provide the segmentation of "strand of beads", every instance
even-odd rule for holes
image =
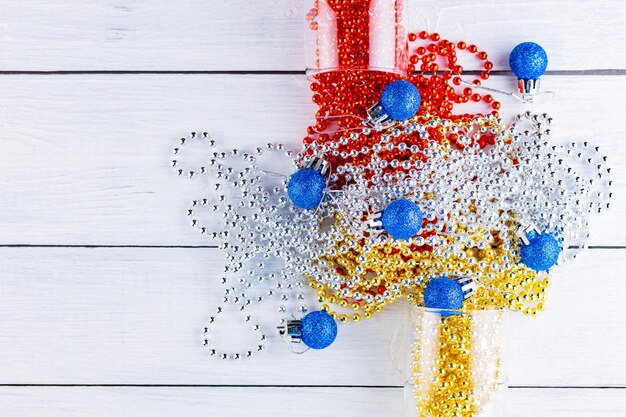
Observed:
[[[472,391],[474,387],[470,376],[471,368],[471,339],[470,334],[471,322],[467,316],[453,316],[445,319],[445,325],[439,328],[439,334],[434,336],[434,340],[439,340],[439,350],[436,355],[434,375],[430,379],[426,379],[420,366],[414,366],[412,373],[418,405],[419,417],[440,416],[444,417],[453,416],[457,412],[461,412],[465,415],[474,415],[476,411]],[[415,343],[413,360],[419,364],[420,357],[426,354],[420,347],[420,343],[429,343],[416,339]],[[429,388],[423,389],[420,384],[428,384]],[[421,335],[421,340],[427,335]]]
[[[235,151],[228,153],[214,152],[209,164],[217,179],[218,203],[212,207],[224,217],[224,229],[215,233],[227,255],[229,273],[257,276],[268,260],[274,258],[282,261],[280,280],[293,280],[305,276],[326,286],[320,297],[336,298],[341,307],[350,305],[353,312],[349,317],[355,321],[361,318],[356,312],[361,305],[367,318],[401,296],[415,297],[421,291],[419,285],[432,277],[447,274],[475,277],[482,285],[472,306],[479,308],[507,306],[533,314],[542,308],[545,286],[537,275],[524,270],[514,273],[519,264],[515,232],[519,218],[544,226],[540,220],[561,217],[547,213],[539,218],[532,217],[539,207],[534,199],[526,195],[516,196],[514,184],[535,179],[531,171],[543,169],[533,160],[535,146],[526,145],[534,135],[547,137],[549,132],[541,128],[548,116],[519,118],[531,122],[530,132],[518,133],[519,123],[507,129],[493,115],[485,118],[478,117],[467,123],[431,118],[426,126],[413,122],[405,126],[405,132],[416,133],[428,143],[425,149],[401,142],[401,136],[388,135],[366,165],[343,164],[337,167],[329,182],[331,187],[343,176],[345,186],[337,193],[327,192],[327,196],[312,213],[290,205],[286,195],[287,175],[266,172],[258,167],[257,156]],[[392,200],[408,197],[417,202],[425,216],[420,233],[405,244],[391,239],[385,231],[369,227],[366,220],[373,212],[380,211]],[[577,187],[557,206],[561,213],[567,212],[570,201],[576,199],[578,208],[583,205],[581,196],[596,196],[588,186],[581,195]],[[546,196],[552,195],[562,177],[547,180],[540,176],[534,190],[547,189]],[[455,135],[455,141],[441,144],[429,139],[429,128],[446,136]],[[485,136],[493,139],[486,150],[480,142]],[[379,270],[392,272],[396,279],[381,276]],[[285,154],[289,167],[294,165],[291,154]],[[267,148],[284,152],[284,146],[276,145]],[[539,161],[555,158],[550,152]],[[509,275],[510,283],[499,278]]]
[[[368,33],[360,26],[368,23],[367,14],[368,2],[360,4],[361,9],[349,3],[331,2],[331,6],[343,23],[344,14],[363,13],[363,19],[347,19],[347,25],[355,25],[359,27],[347,31],[343,24],[337,35],[339,62],[347,60],[347,64],[338,66],[342,71],[331,71],[315,74],[311,86],[313,94],[312,99],[318,107],[316,122],[307,129],[308,136],[304,140],[305,145],[314,144],[320,145],[342,143],[342,132],[351,131],[350,143],[358,149],[371,148],[383,140],[381,135],[368,129],[362,130],[362,118],[373,103],[377,102],[384,88],[400,76],[395,73],[367,70],[360,57],[367,56],[369,45],[361,45],[353,38]],[[472,101],[483,101],[497,118],[500,103],[494,101],[490,94],[483,97],[468,87],[456,92],[461,82],[462,66],[457,63],[457,49],[462,50],[466,48],[464,42],[454,43],[440,38],[439,34],[434,34],[429,37],[434,42],[425,46],[420,46],[410,58],[409,72],[402,75],[417,87],[421,96],[421,112],[454,121],[460,120],[466,121],[475,116],[467,113],[458,115],[453,112],[454,106]],[[479,86],[481,79],[488,79],[492,64],[487,59],[486,53],[481,51],[473,44],[467,50],[471,53],[476,53],[479,59],[485,60],[485,69],[479,78],[472,81]],[[326,154],[331,166],[339,166],[351,153],[350,148],[344,151],[333,149],[331,153]],[[445,57],[447,61],[445,71],[438,75],[439,64],[435,63],[438,57]],[[369,155],[356,152],[352,156],[356,163],[366,162]],[[412,74],[416,63],[423,61],[420,74]],[[433,132],[431,138],[437,141],[444,139]],[[424,40],[430,36],[425,31],[419,34]],[[417,35],[411,34],[409,40],[417,40]],[[427,121],[418,117],[417,122],[423,124]],[[309,15],[313,21],[317,14],[314,12]],[[312,29],[317,30],[314,24]]]
[[[478,102],[482,101],[490,107],[492,116],[499,117],[498,111],[502,105],[489,94],[482,95],[473,91],[471,87],[466,87],[458,94],[455,87],[459,87],[462,81],[463,67],[458,61],[458,51],[466,51],[470,54],[475,54],[479,60],[485,61],[479,77],[471,80],[471,84],[479,86],[490,77],[490,72],[493,68],[493,63],[489,61],[487,53],[479,50],[477,46],[472,44],[468,46],[463,40],[455,43],[441,37],[438,33],[429,34],[426,30],[417,34],[411,33],[408,38],[410,42],[423,41],[422,44],[414,49],[414,54],[410,56],[409,72],[414,72],[419,64],[420,73],[415,77],[418,85],[430,85],[431,89],[426,89],[426,105],[424,110],[428,112],[436,111],[440,112],[445,111],[440,116],[450,118],[454,105],[470,102]],[[437,92],[433,100],[428,100],[428,94],[431,90]],[[461,118],[468,118],[475,115],[463,114]],[[438,59],[444,63],[437,63]]]
[[[432,277],[447,276],[461,276],[474,278],[478,285],[475,295],[466,300],[463,309],[468,311],[473,310],[506,309],[519,310],[527,314],[534,314],[543,309],[546,289],[551,282],[545,273],[539,273],[521,264],[515,264],[506,268],[502,267],[502,259],[511,258],[515,255],[501,247],[475,248],[453,253],[447,258],[438,257],[432,250],[418,250],[410,245],[390,242],[372,247],[367,252],[356,249],[324,259],[329,268],[335,268],[335,274],[324,279],[311,280],[311,287],[318,291],[318,301],[324,304],[323,308],[335,314],[342,322],[359,321],[363,318],[370,318],[398,299],[405,297],[418,306],[424,306],[423,295],[424,286]]]
[[[417,415],[421,417],[439,416],[444,417],[469,416],[479,415],[491,402],[492,398],[498,387],[501,374],[500,368],[501,360],[500,331],[503,315],[503,311],[492,311],[452,314],[442,318],[438,313],[422,309],[414,312],[414,332],[411,357],[411,378],[416,401]]]
[[[524,149],[514,143],[514,129],[503,129],[501,123],[492,117],[475,118],[470,125],[432,118],[427,126],[449,135],[456,135],[454,144],[440,144],[429,140],[426,127],[415,123],[409,124],[405,130],[418,132],[429,143],[426,149],[408,147],[389,134],[383,149],[390,153],[386,160],[378,157],[384,150],[375,147],[371,161],[365,166],[340,165],[330,177],[330,186],[341,175],[350,182],[338,193],[330,193],[312,213],[294,208],[285,198],[285,176],[277,186],[266,188],[255,183],[254,193],[244,187],[238,209],[226,204],[224,208],[227,229],[218,234],[228,252],[233,273],[240,271],[244,262],[258,255],[267,259],[275,257],[284,261],[283,277],[306,276],[327,286],[333,294],[321,294],[356,310],[360,306],[375,303],[373,308],[363,308],[366,318],[381,309],[379,305],[393,301],[402,296],[415,297],[412,293],[403,289],[417,286],[424,280],[440,274],[474,275],[485,285],[478,292],[479,306],[506,306],[523,310],[531,314],[542,308],[544,284],[539,284],[532,273],[523,272],[520,279],[532,287],[521,287],[518,281],[500,282],[493,279],[512,272],[519,260],[514,231],[516,224],[506,203],[517,200],[505,183],[498,192],[501,181],[497,175],[522,167],[534,169],[530,160],[515,161]],[[409,242],[401,258],[394,260],[392,255],[398,250],[398,242],[390,241],[384,232],[366,227],[367,214],[383,207],[387,200],[408,195],[428,201],[423,207],[427,218],[421,233]],[[263,174],[254,163],[237,173],[229,168],[225,169],[214,159],[227,158],[225,153],[215,153],[211,165],[218,167],[218,177],[232,175],[238,178],[236,186],[258,181]],[[427,268],[410,268],[403,272],[396,271],[399,280],[380,280],[377,269],[389,269],[394,262],[402,267],[415,256],[432,256],[434,267],[426,262]],[[453,259],[454,254],[461,254],[458,267],[437,263],[435,259]],[[493,147],[482,153],[481,135],[492,137]],[[251,233],[270,243],[262,247],[252,244]],[[399,161],[394,154],[407,151],[416,157]],[[489,209],[497,199],[504,199],[499,213]],[[241,208],[254,208],[260,212],[251,215],[241,214]],[[368,266],[363,262],[370,256],[381,263]],[[476,264],[480,267],[475,271],[464,264],[466,259],[468,265]],[[359,320],[357,313],[351,313],[351,319]],[[475,188],[466,188],[465,183],[473,183]],[[519,178],[527,178],[522,169]],[[434,210],[438,206],[443,206],[443,211]],[[427,157],[423,163],[420,156]]]
[[[507,193],[511,195],[506,202],[512,211],[516,211],[520,224],[534,224],[538,229],[551,231],[558,236],[564,248],[569,248],[567,256],[574,257],[578,249],[584,247],[588,238],[588,219],[590,213],[598,213],[609,207],[611,192],[610,169],[606,165],[606,157],[598,152],[598,148],[593,149],[587,143],[559,146],[551,144],[550,131],[551,118],[546,114],[538,115],[527,112],[517,116],[509,130],[512,143],[515,147],[513,155],[515,163],[510,167],[508,179],[498,191],[503,195]]]
[[[473,147],[477,142],[481,149],[494,144],[495,138],[507,128],[501,120],[491,115],[484,117],[475,117],[465,121],[444,119],[437,116],[425,113],[386,131],[379,132],[363,128],[360,133],[354,131],[344,134],[335,141],[328,140],[324,142],[318,140],[305,143],[297,159],[302,163],[315,156],[323,155],[335,171],[331,180],[337,188],[350,183],[345,180],[346,174],[351,174],[353,179],[359,176],[352,171],[361,167],[365,167],[361,173],[368,179],[373,177],[380,168],[382,174],[411,174],[411,169],[415,170],[413,175],[428,168],[421,166],[429,160],[428,152],[438,156],[448,153],[450,149],[462,151],[466,146]],[[435,160],[435,164],[443,161]]]
[[[406,126],[404,132],[417,133],[426,144],[426,148],[402,141],[404,136],[387,135],[383,144],[365,150],[371,153],[368,164],[354,166],[351,162],[337,166],[330,180],[336,184],[343,182],[343,193],[336,195],[337,206],[342,206],[341,218],[353,225],[366,213],[361,209],[356,213],[346,212],[345,207],[357,206],[360,200],[371,211],[381,210],[390,199],[410,195],[414,199],[422,199],[428,221],[423,227],[425,235],[453,235],[457,237],[457,245],[451,250],[460,250],[462,246],[487,245],[491,236],[497,244],[515,247],[517,239],[507,235],[518,224],[534,224],[542,231],[553,231],[559,237],[561,246],[565,248],[572,244],[580,247],[587,238],[586,228],[589,211],[598,211],[607,206],[610,195],[610,183],[604,157],[589,149],[575,152],[567,147],[550,146],[549,116],[522,115],[521,119],[529,121],[528,131],[519,132],[519,121],[506,129],[498,119],[477,118],[471,123],[430,120],[426,126],[415,123]],[[429,139],[428,126],[447,136],[453,136],[454,140],[441,144]]]
[[[423,285],[433,278],[444,275],[472,277],[481,285],[465,307],[474,309],[511,308],[533,314],[542,309],[548,278],[520,265],[516,233],[518,223],[528,221],[545,228],[557,220],[577,218],[575,225],[586,225],[586,204],[601,210],[603,195],[594,188],[595,176],[606,179],[608,172],[596,155],[584,162],[588,150],[572,155],[572,149],[549,148],[548,117],[524,114],[509,129],[492,116],[474,118],[468,122],[447,120],[433,116],[423,125],[412,120],[401,130],[381,133],[382,143],[366,150],[371,159],[364,165],[345,163],[336,167],[329,180],[329,188],[343,180],[342,190],[328,189],[314,211],[302,210],[289,202],[286,190],[289,171],[296,165],[291,154],[281,145],[268,145],[268,151],[282,153],[287,167],[285,174],[263,171],[258,160],[264,149],[252,154],[237,151],[213,153],[207,166],[213,174],[217,203],[211,206],[208,198],[195,200],[189,212],[193,225],[206,232],[197,217],[199,208],[209,206],[223,217],[223,229],[213,233],[227,255],[226,273],[240,278],[227,289],[248,288],[267,279],[278,289],[303,288],[303,275],[315,282],[319,300],[349,311],[338,313],[340,321],[356,321],[370,317],[402,296],[422,306]],[[389,238],[387,231],[368,226],[368,217],[398,198],[415,200],[426,217],[419,233],[405,242]],[[596,172],[586,183],[579,178],[569,181],[575,173],[563,162],[552,163],[562,154],[591,165],[598,163]],[[561,200],[554,210],[533,218],[541,207],[560,189]],[[263,269],[272,258],[281,261],[280,273],[262,274]],[[532,188],[545,200],[527,195],[519,183],[536,181]],[[403,135],[419,137],[426,145],[406,144]],[[562,228],[553,227],[567,238],[581,235]],[[429,138],[435,132],[445,139],[440,143]],[[285,314],[287,310],[282,301],[278,312]],[[294,296],[284,294],[279,297],[286,300]],[[182,173],[177,159],[173,164]],[[206,174],[206,167],[197,171]]]
[[[268,314],[260,314],[258,310],[273,298],[276,308],[273,313],[279,317],[272,325],[285,324],[293,313],[303,314],[308,311],[305,280],[285,270],[277,274],[275,267],[268,264],[276,258],[291,262],[288,254],[290,245],[286,243],[293,235],[281,233],[273,224],[289,222],[298,217],[284,195],[286,175],[263,170],[258,160],[266,153],[270,153],[267,164],[273,167],[282,160],[288,173],[294,167],[293,154],[280,144],[268,144],[265,149],[259,148],[253,153],[242,152],[236,149],[229,152],[213,151],[205,165],[198,168],[184,167],[182,148],[192,141],[204,142],[215,150],[216,144],[207,133],[192,132],[188,137],[181,139],[178,147],[174,149],[175,158],[172,162],[177,174],[199,179],[199,174],[211,174],[207,177],[212,183],[213,195],[193,200],[187,214],[193,226],[208,236],[220,241],[219,247],[226,253],[226,263],[222,280],[224,287],[223,305],[218,307],[215,314],[209,318],[203,333],[204,345],[212,357],[235,360],[251,357],[265,349],[268,338],[261,325],[262,318]],[[220,341],[213,340],[214,330],[228,313],[242,315],[242,329],[249,329],[254,336],[248,347],[232,350],[220,349]],[[223,227],[216,231],[201,222],[207,211],[209,216],[220,215]],[[216,224],[214,219],[207,224]]]
[[[223,351],[215,347],[215,342],[211,340],[211,330],[216,321],[225,311],[223,307],[218,307],[214,316],[210,316],[208,321],[204,328],[203,337],[204,335],[204,345],[210,354],[210,355],[224,360],[228,359],[235,360],[252,357],[256,353],[265,350],[267,337],[262,331],[260,325],[252,322],[252,315],[245,315],[245,322],[249,324],[252,330],[258,334],[258,344],[252,349],[244,349],[240,351]],[[226,296],[224,302],[228,304],[228,299]]]
[[[542,309],[545,289],[549,281],[527,268],[517,272],[519,257],[517,250],[515,230],[517,224],[515,212],[525,215],[539,212],[532,199],[527,206],[509,206],[518,201],[511,181],[498,178],[513,170],[518,177],[513,180],[519,183],[523,177],[527,183],[533,171],[541,169],[541,159],[537,166],[528,158],[517,159],[524,153],[524,143],[515,134],[516,128],[504,129],[498,125],[491,127],[480,125],[461,130],[455,125],[462,148],[449,150],[445,167],[428,168],[431,161],[419,166],[423,171],[436,173],[446,179],[458,177],[457,182],[434,185],[431,190],[418,190],[410,182],[404,182],[400,196],[407,194],[415,196],[425,195],[434,189],[439,194],[452,189],[454,198],[441,205],[452,204],[458,208],[439,214],[439,228],[428,224],[423,229],[434,234],[418,237],[415,242],[419,248],[426,244],[433,255],[447,259],[459,252],[470,262],[481,266],[480,270],[450,267],[433,270],[414,270],[406,272],[393,271],[400,278],[395,282],[381,281],[377,269],[390,270],[390,253],[373,251],[375,259],[381,259],[383,263],[367,270],[360,256],[381,242],[381,234],[367,229],[360,229],[360,235],[354,236],[355,227],[348,227],[363,216],[363,211],[352,216],[344,210],[352,204],[337,204],[342,210],[335,215],[350,222],[339,224],[345,228],[338,236],[349,236],[330,248],[340,256],[332,255],[326,259],[325,275],[327,282],[322,279],[322,285],[328,285],[320,294],[321,299],[339,300],[340,305],[359,305],[350,300],[366,298],[376,302],[377,309],[365,309],[367,316],[380,309],[380,304],[393,301],[402,295],[402,278],[413,285],[416,277],[426,278],[439,274],[472,275],[483,283],[471,306],[478,308],[517,308],[529,314],[535,314]],[[382,201],[394,198],[393,190],[404,179],[398,160],[389,164],[399,176],[383,175],[375,155],[366,167],[352,167],[348,164],[338,168],[338,172],[355,179],[355,183],[344,187],[344,194],[336,197],[353,199],[358,190],[368,190],[359,198],[375,211]],[[532,130],[523,135],[530,137],[546,137],[550,134],[541,128],[542,122],[550,119],[546,116],[524,116],[534,122]],[[567,209],[571,202],[579,206],[581,194],[574,187],[572,197],[563,200],[558,209]],[[492,135],[491,148],[482,153],[484,146],[474,132]],[[540,191],[554,183],[539,177],[532,188]],[[450,236],[455,243],[448,247],[437,237]],[[475,189],[463,190],[463,183],[475,183]],[[394,262],[404,267],[407,261],[406,256]],[[353,259],[341,258],[341,253],[348,253]],[[391,188],[381,188],[379,183],[388,183]],[[389,151],[394,149],[394,143],[388,143]],[[432,161],[442,161],[446,158],[436,157]],[[363,271],[372,278],[364,280]],[[510,276],[510,281],[496,279]],[[490,210],[493,205],[501,212]],[[362,178],[367,178],[367,182],[358,182]],[[600,167],[597,176],[603,176]],[[562,181],[564,174],[555,179]],[[382,193],[382,198],[377,198],[377,193]],[[482,193],[482,200],[475,197]],[[454,203],[463,200],[466,204]],[[428,154],[427,149],[419,152]]]

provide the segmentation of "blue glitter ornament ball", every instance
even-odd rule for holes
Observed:
[[[548,58],[544,49],[538,44],[531,42],[527,42],[517,45],[512,51],[509,58],[509,65],[512,71],[519,79],[528,80],[536,80],[544,74],[548,64]]]
[[[520,252],[521,262],[528,267],[538,272],[541,271],[546,271],[555,265],[562,250],[558,241],[553,236],[548,233],[536,233],[529,237],[529,241],[528,245],[522,244],[520,248]]]
[[[288,196],[295,205],[301,208],[309,210],[317,207],[321,202],[324,195],[324,191],[326,187],[326,178],[320,172],[310,168],[306,168],[298,171],[291,175],[287,187]]]
[[[416,86],[405,80],[397,80],[387,85],[383,91],[381,96],[380,103],[385,113],[397,121],[404,121],[414,116],[418,110],[421,102],[421,96]]]
[[[325,311],[316,311],[307,314],[301,321],[302,325],[302,334],[301,336],[302,342],[312,349],[324,349],[333,343],[337,335],[337,325],[333,317]]]
[[[391,202],[384,210],[381,219],[383,229],[395,239],[401,239],[408,240],[417,234],[421,229],[423,221],[423,211],[413,202],[405,199],[401,199]]]
[[[457,281],[443,275],[442,277],[431,279],[425,288],[423,294],[424,300],[424,304],[427,308],[451,310],[457,310],[461,309],[465,298],[461,285]],[[453,312],[440,312],[442,316],[446,317],[456,314]]]

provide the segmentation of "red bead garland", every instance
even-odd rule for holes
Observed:
[[[363,69],[368,68],[369,50],[369,11],[370,1],[354,0],[345,1],[328,0],[337,17],[337,39],[339,67],[336,71],[321,72],[314,75],[311,87],[313,101],[318,107],[315,124],[308,127],[304,142],[306,150],[303,155],[312,155],[325,145],[333,144],[333,152],[324,156],[333,167],[345,164],[362,165],[370,161],[371,153],[360,153],[361,149],[370,148],[381,143],[383,133],[375,131],[365,134],[361,133],[362,121],[370,107],[378,102],[382,91],[391,82],[403,77],[417,86],[421,96],[421,106],[414,121],[424,124],[433,116],[461,123],[485,114],[455,113],[455,106],[469,102],[484,103],[487,112],[499,118],[500,103],[488,94],[483,96],[470,87],[461,87],[463,68],[458,62],[458,52],[474,55],[483,62],[483,70],[471,83],[478,86],[489,77],[493,65],[488,59],[487,53],[463,41],[455,43],[441,37],[438,33],[410,33],[405,37],[412,43],[420,43],[411,50],[408,59],[408,72],[404,74]],[[394,149],[378,151],[377,156],[388,161],[396,160],[401,161],[426,157],[422,154]],[[404,143],[409,147],[415,145],[424,150],[428,142],[417,133],[402,133],[391,140],[395,143]],[[429,140],[446,141],[452,146],[457,146],[455,134],[444,135],[440,129],[429,128]],[[489,133],[481,133],[478,143],[483,148],[494,141]],[[343,145],[339,139],[351,133],[351,139]],[[402,8],[402,1],[396,1],[396,10]],[[307,16],[317,16],[314,8]],[[392,168],[386,168],[391,172],[403,168]],[[338,186],[342,185],[344,179],[340,177]]]

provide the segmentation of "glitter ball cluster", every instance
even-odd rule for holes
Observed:
[[[307,15],[308,28],[317,36],[316,63],[310,72],[312,99],[317,107],[314,122],[308,127],[299,153],[274,142],[250,151],[225,149],[205,132],[181,139],[173,164],[179,175],[209,177],[212,194],[194,201],[188,211],[193,226],[217,240],[225,255],[224,303],[235,304],[258,336],[258,345],[234,353],[220,351],[209,338],[210,326],[225,309],[220,306],[205,329],[205,343],[213,356],[236,360],[264,350],[267,337],[249,310],[266,300],[280,315],[281,336],[296,335],[312,348],[324,347],[333,342],[337,330],[326,326],[327,315],[313,327],[302,326],[313,319],[290,320],[319,309],[343,323],[367,320],[401,298],[420,308],[442,309],[428,329],[426,309],[421,311],[419,336],[414,345],[412,364],[419,416],[474,416],[489,400],[499,377],[499,344],[492,339],[478,343],[478,330],[493,334],[501,319],[491,317],[483,327],[475,317],[481,312],[516,310],[533,316],[544,308],[552,268],[574,257],[587,245],[590,216],[608,208],[611,195],[610,169],[599,149],[584,141],[563,145],[552,142],[552,117],[528,111],[506,120],[500,117],[501,103],[480,89],[494,65],[476,45],[447,40],[433,32],[405,33],[401,25],[402,0],[389,1],[395,18],[378,20],[376,24],[395,25],[396,33],[389,45],[391,61],[380,67],[371,66],[380,50],[370,50],[373,17],[369,1],[317,1]],[[181,163],[182,146],[191,140],[204,140],[210,148],[207,165],[188,170]],[[437,375],[425,376],[422,359],[429,337],[439,341],[436,363],[426,367]],[[474,80],[463,79],[462,59],[477,58],[484,68]],[[547,57],[528,63],[524,58],[533,51],[528,46],[514,58],[515,71],[527,64],[545,68]],[[467,370],[479,343],[486,365],[473,375]],[[198,213],[207,209],[220,219],[215,230],[202,224]],[[330,34],[323,29],[330,9],[339,21]],[[458,109],[470,101],[484,110],[472,114]]]
[[[478,285],[476,297],[467,299],[472,308],[515,308],[531,313],[541,309],[548,280],[546,272],[533,270],[520,262],[520,250],[523,246],[517,233],[523,225],[533,225],[539,231],[554,236],[560,248],[559,263],[571,258],[586,245],[590,213],[600,212],[608,204],[610,182],[604,156],[586,143],[558,146],[551,143],[550,116],[525,113],[508,125],[493,116],[477,116],[466,122],[431,117],[425,124],[410,121],[383,134],[379,143],[357,153],[369,155],[368,164],[346,163],[333,167],[321,200],[317,206],[300,207],[290,200],[288,190],[290,179],[306,170],[297,168],[309,162],[309,144],[298,156],[286,150],[285,145],[271,144],[250,153],[238,151],[212,152],[208,171],[216,181],[213,187],[221,193],[211,208],[223,218],[223,229],[213,232],[227,255],[229,273],[258,278],[262,273],[258,266],[269,258],[281,261],[276,273],[284,280],[307,279],[318,292],[320,301],[350,314],[350,319],[360,321],[362,311],[369,317],[400,297],[406,297],[421,306],[423,285],[441,275],[472,278]],[[425,216],[417,235],[397,240],[384,228],[376,225],[376,215],[398,200],[412,201]],[[261,165],[271,166],[281,157],[292,170],[279,173],[265,171]],[[349,143],[355,136],[372,134],[367,128],[341,137],[337,143]],[[437,129],[440,138],[455,134],[455,142],[433,140],[428,132]],[[426,142],[422,147],[405,143],[405,138],[416,135]],[[489,133],[491,144],[483,148],[475,139]],[[333,153],[334,145],[323,145],[314,154]],[[346,315],[337,316],[346,321]]]

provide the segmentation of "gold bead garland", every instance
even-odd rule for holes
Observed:
[[[473,417],[482,412],[486,406],[492,403],[501,375],[501,347],[499,343],[499,330],[502,319],[503,311],[487,311],[453,315],[440,318],[438,314],[418,309],[415,321],[415,336],[412,347],[410,370],[418,417]]]
[[[500,246],[489,246],[484,249],[468,248],[441,261],[431,250],[414,250],[407,244],[400,241],[389,241],[366,249],[358,243],[345,252],[338,251],[334,256],[327,255],[319,259],[342,279],[342,288],[333,290],[328,283],[311,280],[310,285],[317,290],[318,301],[331,313],[331,304],[341,312],[335,314],[341,322],[359,321],[363,318],[370,318],[389,304],[404,296],[415,306],[423,306],[422,291],[429,278],[445,275],[474,277],[479,284],[475,294],[464,302],[463,311],[498,309],[517,310],[529,315],[535,315],[543,309],[546,290],[550,282],[545,272],[539,273],[519,263],[515,263],[503,269],[503,259],[516,259],[515,253]],[[346,234],[343,241],[337,241],[337,247],[354,238]]]
[[[406,297],[414,306],[423,307],[423,289],[428,280],[419,277],[435,277],[448,274],[475,277],[479,285],[474,295],[466,300],[461,311],[470,313],[438,318],[442,324],[436,328],[437,335],[419,335],[415,338],[412,351],[411,373],[418,417],[472,417],[478,415],[487,404],[491,403],[497,390],[500,373],[500,347],[496,338],[491,334],[477,336],[473,331],[475,327],[472,314],[487,313],[499,314],[487,310],[518,310],[533,316],[543,309],[546,289],[550,282],[546,273],[538,273],[516,262],[503,269],[503,259],[517,260],[516,255],[502,245],[490,244],[485,249],[467,248],[441,261],[431,249],[416,250],[403,241],[391,241],[365,248],[365,241],[349,245],[355,238],[346,233],[343,240],[337,242],[337,247],[344,245],[351,247],[346,251],[336,251],[336,255],[323,257],[319,260],[342,277],[343,284],[339,290],[333,290],[328,283],[311,280],[310,285],[315,289],[322,307],[341,323],[357,322],[364,318],[368,319],[399,298]],[[423,344],[433,340],[438,341],[433,375],[426,374],[422,366]],[[474,361],[480,357],[484,364],[478,367]]]

